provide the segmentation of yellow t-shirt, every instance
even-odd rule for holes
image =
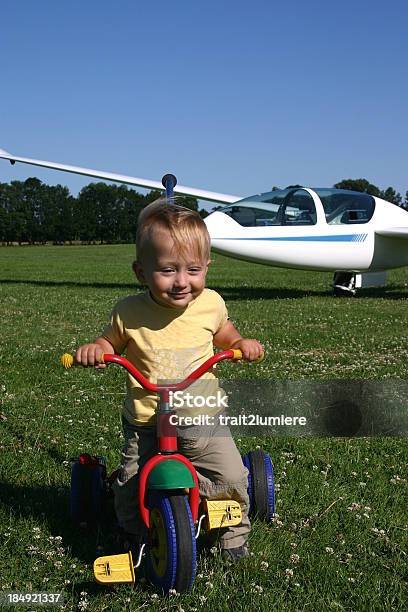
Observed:
[[[228,314],[224,300],[217,292],[206,288],[199,296],[181,310],[156,303],[148,292],[130,296],[117,303],[112,312],[110,322],[101,334],[112,344],[116,353],[126,352],[127,357],[150,382],[155,383],[166,380],[174,382],[182,380],[213,355],[213,337],[224,325],[228,318]],[[146,390],[129,374],[127,384],[127,395],[124,403],[123,414],[128,421],[135,425],[154,425],[157,402],[157,395]],[[209,379],[217,382],[210,385],[213,392],[219,386],[212,367],[201,379],[208,390]],[[194,394],[200,392],[198,383],[194,383]]]

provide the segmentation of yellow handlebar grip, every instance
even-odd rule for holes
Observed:
[[[64,353],[61,358],[61,362],[62,366],[66,369],[68,369],[72,367],[74,363],[74,358],[71,354],[67,353]]]
[[[232,350],[234,354],[234,359],[242,359],[243,355],[242,356],[242,351],[239,349],[232,349]],[[257,359],[251,362],[252,363],[257,364],[262,362],[265,358],[265,352],[263,352],[261,356]]]

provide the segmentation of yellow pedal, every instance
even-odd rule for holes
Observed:
[[[94,575],[97,582],[104,585],[120,583],[135,583],[135,574],[131,552],[129,551],[128,553],[101,557],[97,558],[94,562]]]
[[[206,515],[206,526],[207,530],[216,528],[239,525],[242,520],[242,514],[240,505],[237,501],[231,500],[204,500],[203,504]]]

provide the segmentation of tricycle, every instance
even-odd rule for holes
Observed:
[[[103,354],[103,362],[120,364],[146,389],[158,394],[157,422],[158,442],[157,453],[146,462],[139,472],[138,498],[140,514],[145,530],[145,536],[134,559],[131,551],[121,554],[98,557],[94,563],[94,575],[97,582],[105,585],[119,583],[135,584],[137,571],[144,558],[144,572],[149,581],[164,592],[174,589],[178,592],[186,592],[192,588],[196,571],[196,541],[203,526],[206,531],[240,524],[242,516],[240,504],[233,500],[200,500],[197,472],[191,462],[177,450],[177,427],[171,417],[174,413],[169,402],[170,393],[184,390],[217,363],[226,359],[238,360],[243,358],[239,349],[230,349],[216,353],[181,382],[168,384],[153,384],[128,360],[116,354]],[[77,523],[86,523],[96,519],[101,515],[104,497],[108,485],[115,476],[107,478],[106,463],[103,457],[84,453],[73,463],[71,477],[71,516]],[[249,515],[270,522],[274,513],[274,479],[272,462],[269,455],[258,449],[243,455],[242,460],[248,471],[248,493],[250,501]],[[61,360],[66,369],[75,364],[73,355],[65,354]]]

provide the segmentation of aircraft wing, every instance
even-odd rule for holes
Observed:
[[[408,226],[402,227],[393,227],[375,230],[375,233],[379,235],[397,238],[408,239]]]
[[[94,177],[109,181],[132,185],[154,190],[165,191],[161,182],[96,170],[86,168],[47,161],[15,156],[0,148],[0,158],[8,160],[13,164],[17,162],[48,168],[71,173]],[[227,204],[233,203],[243,198],[238,196],[197,189],[179,185],[173,189],[176,194],[192,196],[198,199]]]

